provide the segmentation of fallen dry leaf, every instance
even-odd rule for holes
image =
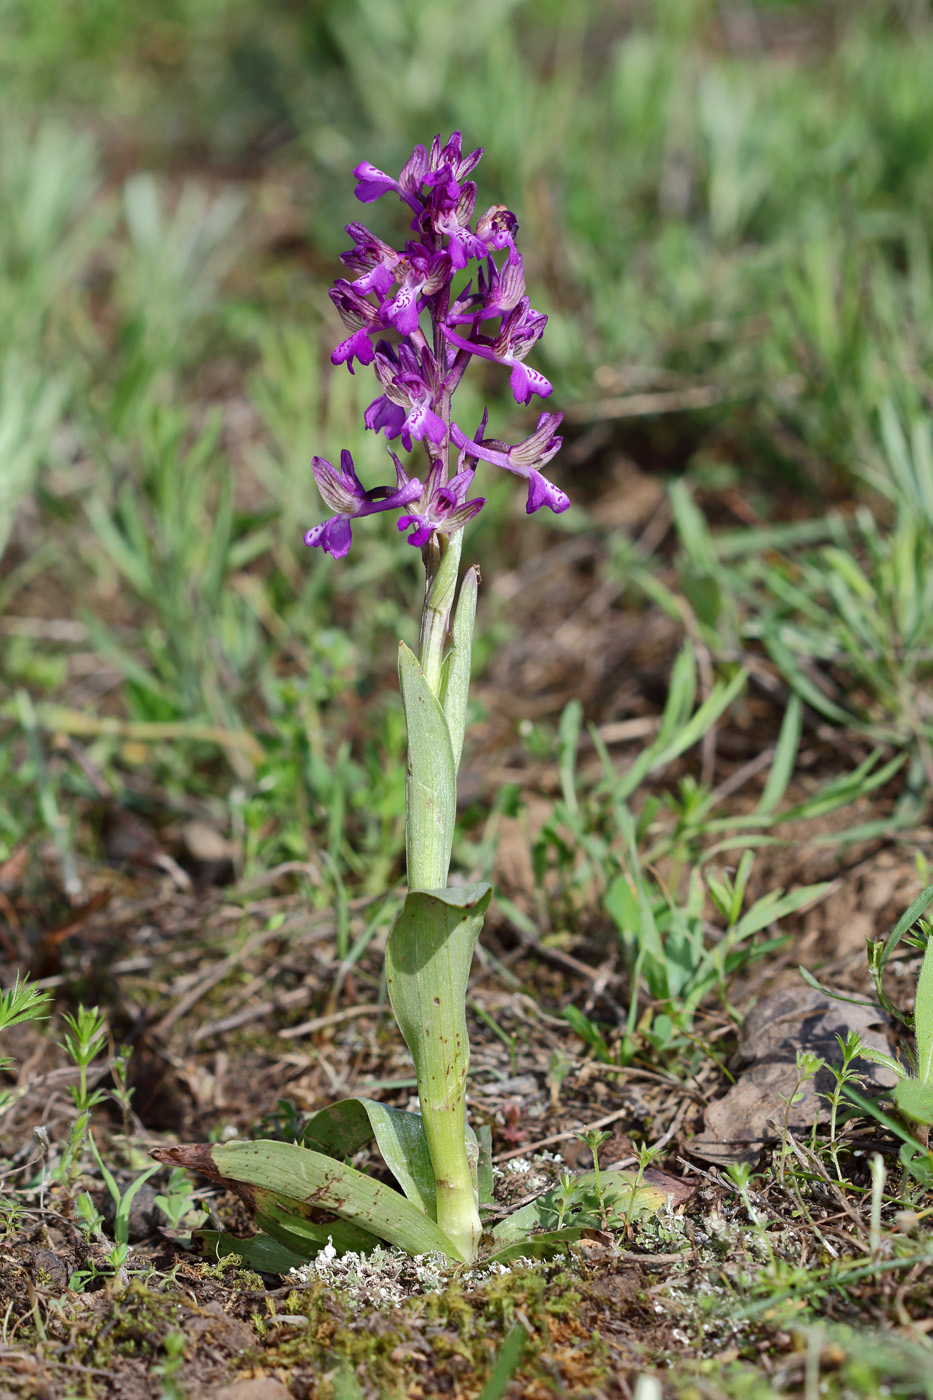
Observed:
[[[875,1008],[838,1001],[800,982],[776,990],[757,1004],[746,1018],[740,1040],[740,1055],[749,1064],[724,1097],[711,1104],[704,1118],[704,1131],[689,1143],[690,1152],[719,1165],[755,1161],[766,1144],[777,1140],[784,1121],[792,1133],[808,1132],[814,1123],[827,1123],[831,1111],[826,1097],[836,1085],[830,1065],[841,1065],[842,1055],[837,1037],[857,1030],[866,1045],[893,1054],[881,1013]],[[858,1066],[868,1093],[893,1086],[894,1072],[861,1059]],[[802,1086],[796,1057],[801,1051],[819,1056],[828,1064]],[[798,1092],[797,1102],[787,1103]]]

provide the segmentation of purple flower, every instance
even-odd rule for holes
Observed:
[[[339,344],[332,353],[331,360],[334,365],[346,363],[350,373],[354,374],[353,363],[354,357],[364,366],[372,363],[374,356],[374,350],[366,330],[361,328]]]
[[[374,351],[368,337],[370,333],[383,329],[384,323],[380,312],[374,307],[345,279],[339,279],[328,292],[344,323],[353,333],[336,347],[331,356],[332,363],[336,365],[346,363],[353,374],[353,358],[358,359],[364,366],[373,362]]]
[[[391,324],[404,336],[412,336],[419,327],[420,298],[432,295],[449,283],[451,274],[451,261],[447,252],[434,252],[415,242],[406,244],[406,253],[400,260],[400,269],[404,274],[402,283],[394,298],[388,298],[382,303],[381,314],[386,324]]]
[[[425,347],[419,353],[408,342],[403,342],[396,352],[387,342],[381,341],[376,348],[375,369],[385,393],[368,406],[363,420],[377,432],[384,428],[389,439],[400,436],[407,452],[411,450],[411,439],[421,441],[426,439],[437,447],[445,441],[448,427],[434,408],[442,393],[437,364],[429,349]]]
[[[462,139],[460,131],[455,131],[441,148],[439,134],[434,138],[428,160],[428,170],[424,178],[425,183],[432,186],[443,180],[461,181],[475,169],[483,154],[483,148],[477,148],[466,157],[462,157]]]
[[[394,190],[418,214],[423,205],[419,192],[427,170],[427,154],[423,145],[415,145],[412,155],[406,163],[397,181],[367,162],[362,162],[353,170],[358,182],[355,193],[357,199],[365,203],[373,202],[384,194]]]
[[[341,262],[352,270],[362,274],[351,285],[360,296],[374,292],[384,297],[394,285],[396,269],[403,259],[403,255],[397,252],[359,223],[354,222],[346,226],[346,230],[355,240],[354,248],[340,255]]]
[[[504,320],[496,338],[481,337],[469,342],[445,324],[440,328],[449,342],[478,356],[512,367],[510,385],[517,403],[526,404],[534,393],[546,398],[552,391],[552,386],[544,376],[523,364],[524,359],[543,332],[548,317],[531,309],[529,298],[524,295]]]
[[[525,292],[523,258],[516,252],[511,252],[500,271],[491,256],[487,257],[485,270],[481,267],[479,271],[477,292],[471,293],[472,283],[468,284],[452,307],[446,321],[448,325],[468,323],[477,324],[483,320],[506,314],[518,304]]]
[[[489,208],[477,221],[476,234],[478,238],[485,246],[498,250],[508,248],[511,254],[515,254],[515,245],[514,240],[518,230],[518,223],[514,214],[504,206],[498,205]]]
[[[447,250],[452,268],[458,271],[463,269],[471,258],[486,256],[486,246],[472,231],[470,223],[475,205],[476,187],[473,182],[469,182],[461,188],[454,184],[453,189],[456,193],[453,198],[445,197],[438,199],[435,191],[429,207],[429,215],[431,226],[437,235],[448,237],[449,242]]]
[[[387,440],[391,441],[401,436],[406,451],[412,451],[411,439],[405,428],[406,413],[403,407],[391,402],[385,395],[381,395],[368,406],[364,413],[364,426],[377,434],[384,429]]]
[[[554,434],[564,415],[544,413],[539,418],[535,432],[514,447],[498,440],[483,438],[486,422],[485,414],[475,439],[469,439],[455,422],[450,429],[451,440],[460,452],[460,465],[471,459],[481,459],[525,478],[529,486],[526,513],[531,514],[545,504],[556,514],[568,508],[570,501],[565,493],[542,475],[540,469],[556,455],[562,444],[562,438]]]
[[[313,457],[312,469],[321,495],[326,505],[336,514],[326,521],[312,527],[304,535],[305,546],[321,547],[335,558],[345,557],[352,543],[350,520],[409,505],[422,494],[422,483],[416,478],[409,479],[393,453],[397,476],[397,488],[381,487],[366,491],[357,477],[350,452],[343,449],[339,473],[325,458]]]
[[[425,546],[434,532],[449,534],[461,528],[479,513],[485,503],[485,498],[465,499],[473,479],[474,468],[465,468],[443,485],[441,474],[442,468],[439,462],[432,468],[416,512],[400,517],[398,527],[401,532],[415,525],[415,529],[408,539],[409,544],[419,547]]]

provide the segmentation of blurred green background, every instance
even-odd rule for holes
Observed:
[[[362,158],[396,171],[417,142],[461,128],[466,145],[483,144],[479,207],[503,201],[518,213],[532,301],[550,317],[535,363],[553,380],[569,446],[553,470],[576,504],[561,520],[527,519],[509,481],[494,481],[469,547],[491,580],[568,534],[598,539],[610,577],[644,601],[644,578],[667,566],[717,667],[764,642],[788,686],[836,721],[910,754],[916,781],[929,779],[929,715],[921,702],[930,648],[933,364],[933,28],[928,4],[581,0],[322,0],[309,4],[242,0],[0,1],[0,783],[0,859],[37,832],[53,839],[65,872],[101,847],[100,806],[143,810],[161,828],[196,815],[234,838],[239,875],[291,858],[318,862],[321,900],[346,882],[376,891],[401,873],[404,737],[392,677],[396,639],[413,631],[419,562],[387,521],[367,521],[344,564],[305,552],[300,536],[322,514],[308,461],[350,446],[362,468],[375,459],[359,418],[374,391],[365,374],[332,373],[328,353],[342,332],[326,295],[355,205],[351,169]],[[673,498],[675,534],[638,552],[608,502],[628,488],[618,463],[687,487]],[[471,422],[487,400],[496,433],[526,432],[533,421],[510,402],[501,379],[480,374],[462,390],[458,416]],[[714,546],[702,512],[715,524],[798,526],[773,577],[754,573],[762,537]],[[522,622],[491,593],[481,612],[476,671]],[[854,667],[851,691],[813,682],[813,666]],[[386,238],[403,228],[385,200],[362,215]],[[830,555],[816,554],[829,503],[840,508]],[[869,502],[884,534],[851,523],[853,501]],[[859,673],[871,636],[881,637],[878,665]],[[605,696],[587,717],[618,716]],[[789,635],[810,666],[795,668]]]

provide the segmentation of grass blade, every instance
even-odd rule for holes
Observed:
[[[500,1400],[505,1394],[518,1367],[528,1336],[527,1330],[521,1322],[517,1322],[511,1330],[501,1348],[492,1372],[480,1396],[480,1400]]]
[[[776,749],[764,790],[756,810],[759,815],[767,815],[774,811],[785,794],[794,770],[801,736],[803,705],[799,694],[792,693],[786,708]]]
[[[920,893],[898,921],[888,939],[879,960],[879,972],[883,972],[885,966],[897,945],[903,937],[922,915],[933,900],[933,883]]]
[[[927,944],[917,985],[914,1014],[914,1031],[916,1040],[919,1080],[925,1086],[933,1083],[933,937]]]

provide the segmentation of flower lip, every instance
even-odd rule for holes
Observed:
[[[424,146],[417,145],[403,169],[399,179],[395,179],[368,162],[361,162],[353,171],[357,181],[355,196],[360,202],[367,203],[373,202],[384,194],[394,191],[418,213],[423,205],[418,193],[424,178],[427,156]]]
[[[367,365],[373,362],[375,353],[366,328],[361,328],[336,346],[331,356],[331,361],[335,366],[343,363],[347,364],[351,374],[354,373],[353,364],[354,357],[363,365]]]

